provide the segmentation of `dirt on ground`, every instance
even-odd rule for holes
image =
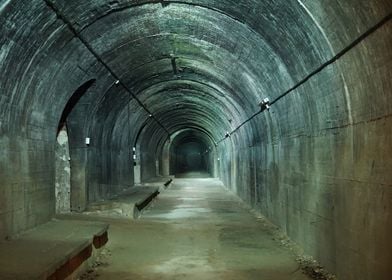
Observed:
[[[250,209],[235,196],[224,190],[220,181],[213,179],[176,179],[173,185],[159,196],[139,220],[103,218],[110,224],[109,235],[109,242],[92,269],[80,278],[83,279],[124,279],[153,280],[157,279],[170,280],[182,279],[191,280],[207,280],[211,279],[238,280],[284,280],[335,279],[310,258],[303,255],[299,247],[289,240],[279,229],[258,213]]]

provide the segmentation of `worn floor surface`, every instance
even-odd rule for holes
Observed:
[[[140,220],[133,221],[122,219],[116,219],[110,220],[109,241],[105,258],[95,272],[91,272],[90,277],[97,279],[136,279],[140,280],[155,279],[184,279],[188,280],[227,279],[240,280],[244,279],[271,280],[301,280],[310,279],[302,273],[290,252],[278,244],[262,223],[241,204],[236,197],[225,191],[219,181],[214,179],[176,179],[169,189],[162,193],[152,207],[144,213]]]

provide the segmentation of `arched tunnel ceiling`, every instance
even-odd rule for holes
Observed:
[[[64,110],[82,85],[89,81],[95,81],[80,98],[68,119],[72,172],[80,196],[74,209],[85,209],[87,200],[94,201],[130,186],[138,176],[144,180],[161,174],[170,175],[165,165],[168,159],[165,149],[178,133],[191,130],[212,145],[226,137],[210,154],[215,160],[213,169],[225,185],[256,207],[263,205],[265,212],[312,253],[316,254],[334,269],[344,271],[348,267],[361,267],[365,259],[374,264],[375,270],[381,266],[389,268],[390,252],[384,241],[389,239],[383,227],[390,221],[388,196],[391,180],[391,74],[392,2],[388,0],[191,0],[175,1],[115,0],[0,0],[0,89],[0,107],[1,189],[5,191],[0,204],[10,206],[0,217],[0,240],[50,219],[55,210],[54,181],[55,136]],[[228,138],[225,133],[234,130],[260,109],[258,103],[266,96],[275,101],[269,111],[257,115]],[[354,242],[349,234],[363,228],[363,221],[378,221],[380,225],[360,233]],[[140,157],[135,159],[130,145],[139,146]],[[17,193],[22,195],[19,203],[11,203]],[[364,275],[359,269],[354,280]],[[380,240],[369,252],[369,245]],[[390,279],[389,269],[384,278]]]
[[[96,53],[161,123],[171,133],[186,127],[192,127],[208,130],[217,140],[259,109],[258,104],[263,97],[268,96],[274,98],[307,73],[307,69],[313,69],[328,59],[331,55],[329,47],[322,33],[304,8],[296,2],[289,4],[284,1],[249,1],[242,3],[231,1],[120,1],[97,1],[81,3],[77,1],[48,1],[62,17],[68,21]],[[145,118],[145,112],[139,108],[135,101],[132,106],[124,106],[126,97],[118,98],[112,96],[127,96],[112,92],[124,90],[120,87],[110,89],[102,100],[104,110],[110,115],[112,120],[130,117],[127,113],[115,113],[124,110],[136,111],[135,119]],[[151,125],[152,132],[160,127],[156,125]]]
[[[21,36],[40,26],[47,39],[39,38],[31,44],[37,47],[30,62],[26,61],[27,69],[48,53],[63,65],[58,72],[45,73],[35,94],[28,95],[29,81],[19,86],[26,88],[23,93],[12,97],[10,104],[25,103],[33,118],[43,119],[43,114],[37,110],[33,112],[34,107],[50,110],[49,114],[54,115],[68,96],[57,96],[52,88],[59,88],[63,78],[62,72],[72,68],[65,62],[79,60],[82,70],[88,69],[90,77],[97,80],[97,89],[104,92],[95,98],[97,121],[102,120],[109,131],[120,130],[132,118],[134,123],[128,135],[137,135],[151,111],[157,123],[146,126],[151,135],[164,135],[168,132],[155,132],[163,128],[170,133],[188,127],[203,129],[218,139],[257,111],[260,100],[266,96],[274,99],[332,57],[337,52],[364,31],[381,15],[388,12],[388,4],[380,0],[364,3],[354,11],[355,1],[334,1],[334,5],[324,5],[319,1],[260,1],[256,0],[240,1],[185,0],[181,1],[152,1],[130,0],[108,1],[45,0],[32,2],[29,8],[16,1],[7,1],[0,7],[2,15],[17,7],[29,10],[25,17],[34,23]],[[303,97],[297,94],[290,100],[284,102],[275,109],[283,117],[293,111],[302,113],[304,118],[319,118],[318,111],[327,111],[322,102],[316,102],[307,92]],[[344,15],[353,12],[360,14],[367,10],[366,22],[357,22],[356,30],[345,31]],[[18,39],[12,37],[16,29],[9,20],[4,22],[11,47]],[[115,87],[110,72],[111,70],[133,94],[127,93],[122,86]],[[325,22],[326,17],[336,13],[340,15],[333,26]],[[325,80],[341,78],[330,71],[325,74]],[[57,106],[43,106],[52,104],[55,99]],[[140,101],[131,100],[135,95]],[[22,14],[15,14],[15,18],[20,18]],[[148,111],[142,110],[141,103]],[[109,68],[102,67],[102,62]],[[262,118],[262,122],[270,122]],[[270,127],[276,124],[266,124]]]

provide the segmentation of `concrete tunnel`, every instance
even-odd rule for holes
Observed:
[[[75,213],[83,212],[91,203],[109,199],[126,189],[158,177],[165,177],[191,171],[203,171],[222,181],[226,189],[234,193],[253,209],[261,213],[329,271],[341,279],[388,280],[392,274],[392,98],[392,2],[388,0],[283,1],[277,0],[216,1],[212,0],[93,0],[89,1],[63,0],[0,0],[0,245],[51,220],[61,209]],[[57,193],[66,180],[69,197],[59,198]]]

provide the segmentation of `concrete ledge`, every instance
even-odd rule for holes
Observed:
[[[84,214],[92,215],[116,217],[128,217],[133,219],[137,219],[140,215],[143,209],[149,205],[159,194],[161,189],[160,187],[152,186],[145,186],[141,187],[134,187],[115,198],[110,200],[90,204]]]
[[[67,279],[76,277],[85,271],[80,267],[99,253],[99,249],[103,247],[108,240],[108,225],[103,223],[86,221],[62,219],[63,220],[53,220],[47,223],[21,235],[18,238],[0,243],[0,279],[8,280],[37,279]]]
[[[125,191],[116,197],[112,199],[104,201],[92,203],[90,204],[84,214],[95,216],[114,217],[122,217],[135,219],[139,218],[144,208],[145,208],[162,192],[169,187],[169,186],[173,181],[173,179],[169,177],[159,177],[135,186]]]
[[[172,179],[168,180],[168,181],[164,183],[165,188],[169,187],[169,186],[173,181],[173,179]]]
[[[136,203],[134,209],[133,216],[135,219],[140,217],[142,210],[150,204],[160,193],[157,189],[156,191],[151,194],[144,199]]]

